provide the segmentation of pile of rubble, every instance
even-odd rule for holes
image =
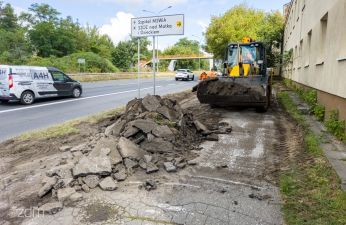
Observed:
[[[55,213],[62,209],[63,205],[74,203],[84,198],[82,192],[87,192],[98,186],[105,191],[112,191],[117,189],[118,183],[127,179],[127,177],[142,169],[148,174],[154,173],[163,170],[170,173],[184,168],[195,163],[191,149],[195,151],[203,140],[218,140],[217,133],[226,133],[232,131],[228,124],[220,124],[217,130],[209,130],[207,126],[200,121],[194,118],[193,113],[182,109],[177,102],[171,99],[148,95],[142,99],[134,99],[128,103],[123,114],[114,119],[113,123],[105,128],[104,132],[96,135],[78,146],[61,146],[62,155],[60,163],[54,168],[50,168],[42,180],[42,186],[37,195],[42,197],[51,193],[52,197],[58,201],[48,203],[41,206],[39,210],[45,213]],[[155,181],[148,179],[143,186],[148,190],[156,189]]]

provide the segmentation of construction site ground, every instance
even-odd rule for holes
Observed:
[[[0,144],[0,181],[0,224],[54,225],[71,224],[179,224],[201,224],[206,225],[229,224],[283,224],[278,184],[279,173],[287,168],[287,163],[295,157],[302,145],[300,131],[273,98],[269,112],[259,113],[250,108],[211,108],[207,105],[200,105],[194,93],[185,94],[176,97],[182,109],[189,109],[201,119],[210,120],[210,116],[218,116],[219,123],[226,122],[232,126],[232,132],[218,135],[218,141],[204,140],[197,149],[193,150],[194,162],[177,172],[168,172],[159,166],[159,172],[147,174],[143,171],[139,170],[124,181],[118,183],[118,188],[113,191],[105,191],[97,187],[84,194],[82,199],[52,215],[38,213],[34,209],[51,200],[51,196],[38,197],[37,193],[41,186],[42,174],[62,158],[63,152],[59,151],[59,147],[66,145],[79,145],[103,130],[109,121],[103,121],[98,124],[79,124],[81,132],[67,137],[57,137],[46,140],[11,140]],[[142,186],[148,179],[156,181],[157,188],[149,191]]]

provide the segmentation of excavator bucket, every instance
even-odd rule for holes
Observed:
[[[268,85],[268,77],[259,75],[260,76],[242,77],[220,77],[211,79],[207,79],[200,82],[196,87],[197,91],[197,96],[200,102],[203,103],[221,107],[242,106],[246,106],[257,107],[261,108],[265,110],[268,108],[269,104],[270,87]]]
[[[265,49],[263,44],[259,42],[254,42],[250,38],[245,38],[242,43],[237,43],[229,44],[227,48],[224,66],[224,72],[222,77],[210,78],[203,80],[194,88],[197,92],[197,96],[200,102],[222,107],[237,106],[257,107],[261,111],[265,111],[268,109],[270,101],[270,94],[271,76],[267,73]]]

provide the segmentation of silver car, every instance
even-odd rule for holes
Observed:
[[[194,76],[193,72],[188,69],[178,69],[176,72],[175,79],[176,81],[181,80],[194,80]]]

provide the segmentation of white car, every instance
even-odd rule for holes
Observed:
[[[176,72],[175,79],[177,82],[180,78],[180,80],[194,80],[194,76],[193,72],[192,72],[188,69],[178,69]]]
[[[70,96],[78,99],[82,93],[82,87],[80,83],[72,79],[59,70],[53,67],[20,66],[4,65],[0,65],[0,102],[4,103],[13,100],[18,100],[23,104],[28,105],[33,103],[35,99],[41,98],[65,96]]]

